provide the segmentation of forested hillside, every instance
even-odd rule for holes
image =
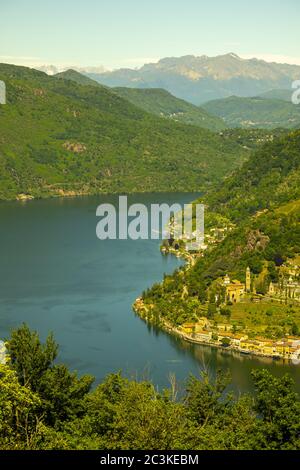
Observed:
[[[248,129],[255,128],[273,129],[280,128],[294,129],[300,127],[300,106],[292,103],[292,89],[289,93],[289,100],[273,98],[268,98],[268,94],[262,97],[245,98],[234,96],[218,100],[210,101],[202,106],[207,112],[217,117],[222,118],[227,127],[239,127]],[[269,94],[272,96],[276,93],[274,92]]]
[[[180,270],[170,276],[166,276],[162,284],[157,284],[143,294],[143,301],[151,307],[152,320],[157,323],[162,317],[177,326],[202,314],[210,315],[216,308],[214,304],[215,294],[212,287],[215,281],[229,274],[230,278],[245,282],[245,273],[248,266],[257,280],[257,285],[260,293],[265,293],[265,287],[270,281],[278,279],[278,268],[287,261],[299,257],[300,251],[300,132],[296,131],[287,136],[278,138],[258,149],[246,163],[216,189],[209,191],[200,201],[206,205],[206,236],[211,230],[228,228],[227,234],[222,242],[210,245],[204,255],[189,269]],[[300,329],[300,315],[299,307],[295,307],[295,315],[290,316],[283,312],[282,331],[291,332],[292,318]]]
[[[0,68],[0,77],[7,85],[7,104],[0,106],[0,199],[12,199],[22,194],[38,197],[42,196],[104,192],[165,191],[166,187],[170,191],[198,191],[219,180],[243,161],[248,155],[249,151],[231,139],[224,140],[221,136],[207,130],[174,122],[148,114],[104,87],[84,86],[71,81],[48,76],[35,70],[2,64]]]
[[[147,89],[131,88],[110,88],[120,96],[145,111],[158,116],[173,120],[176,122],[180,122],[205,128],[215,131],[217,131],[225,128],[225,124],[222,119],[211,115],[204,110],[183,100],[176,98],[168,92],[163,89],[155,89],[151,88]],[[56,77],[74,81],[79,84],[96,86],[101,87],[102,85],[86,76],[74,70],[69,70],[56,74]]]
[[[175,97],[168,92],[162,89],[153,89],[113,88],[114,91],[120,96],[126,99],[135,105],[150,113],[176,121],[209,129],[215,131],[225,129],[226,125],[222,119],[209,113],[203,109],[178,98]]]

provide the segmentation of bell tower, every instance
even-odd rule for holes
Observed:
[[[249,267],[247,267],[246,272],[246,292],[249,293],[251,292],[251,272]]]

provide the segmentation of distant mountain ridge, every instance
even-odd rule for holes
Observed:
[[[197,105],[215,99],[219,99],[233,95],[246,97],[259,95],[273,89],[291,89],[291,82],[300,78],[300,66],[296,65],[271,63],[256,59],[243,59],[233,53],[213,57],[209,57],[205,55],[198,57],[191,55],[180,57],[163,58],[156,63],[146,64],[139,69],[122,69],[101,73],[88,73],[87,75],[102,84],[113,87],[148,88],[163,88],[175,96]]]
[[[37,70],[45,73],[49,75],[57,75],[57,74],[65,72],[70,69],[78,72],[87,74],[90,73],[103,73],[107,70],[102,65],[98,66],[79,67],[75,66],[69,67],[71,66],[57,66],[49,64],[49,65],[46,64],[44,65],[33,67]]]
[[[261,98],[270,99],[276,99],[291,102],[292,92],[292,90],[290,89],[273,89],[259,95]]]
[[[78,84],[88,86],[97,86],[95,87],[103,86],[99,84],[99,83],[85,75],[76,70],[72,69],[68,69],[68,70],[61,72],[55,74],[55,77],[58,78],[66,80],[70,80]]]
[[[153,89],[155,88],[139,89],[118,87],[113,89],[118,95],[129,101],[133,104],[155,115],[187,124],[205,128],[216,131],[224,130],[226,126],[223,119],[210,114],[205,110],[190,103],[184,100],[177,98],[167,91],[163,89]]]
[[[109,89],[136,106],[145,111],[163,118],[169,119],[174,121],[209,129],[215,131],[219,131],[225,129],[225,123],[221,118],[211,115],[203,109],[185,101],[175,97],[168,92],[162,89],[141,89],[125,88],[119,87]],[[81,85],[101,87],[102,85],[88,77],[74,70],[71,69],[57,74],[54,77],[73,81]]]
[[[255,128],[271,129],[280,128],[289,128],[291,129],[300,128],[300,105],[295,105],[290,101],[278,99],[269,99],[266,97],[275,95],[274,90],[269,94],[265,94],[261,97],[256,97],[246,98],[234,96],[217,100],[213,100],[201,106],[209,113],[223,119],[227,127],[239,127],[248,129]],[[280,90],[283,97],[282,90]]]

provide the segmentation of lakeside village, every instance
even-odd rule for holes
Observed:
[[[238,326],[231,316],[226,323],[220,314],[217,319],[212,320],[204,316],[208,307],[204,305],[203,316],[197,316],[197,321],[185,323],[177,327],[169,324],[164,318],[160,318],[162,328],[169,332],[177,335],[189,342],[212,346],[238,352],[244,354],[283,360],[296,364],[300,364],[300,336],[298,327],[295,334],[286,334],[276,339],[271,339],[264,336],[263,331],[254,330],[248,325]],[[231,280],[228,275],[215,281],[215,287],[218,286],[217,292],[222,292],[223,299],[218,299],[216,294],[216,302],[225,308],[230,305],[239,320],[243,319],[245,313],[252,305],[268,312],[271,306],[278,309],[285,305],[293,306],[296,312],[300,310],[300,256],[294,260],[289,260],[279,268],[278,282],[269,282],[265,294],[257,293],[256,286],[259,280],[252,274],[248,266],[245,275],[245,283],[235,279]],[[172,240],[172,246],[167,246],[164,242],[161,248],[163,254],[173,254],[177,256],[183,256],[187,262],[185,269],[189,269],[195,262],[198,257],[203,257],[209,245],[221,242],[225,237],[230,228],[212,229],[205,242],[198,251],[193,253],[184,251],[181,241],[177,242]],[[150,310],[155,306],[144,304],[143,298],[137,298],[132,308],[140,317],[146,321]],[[182,294],[183,299],[188,297],[187,289]]]

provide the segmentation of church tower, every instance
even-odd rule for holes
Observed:
[[[249,267],[247,267],[246,274],[246,292],[249,293],[251,292],[251,272]]]

